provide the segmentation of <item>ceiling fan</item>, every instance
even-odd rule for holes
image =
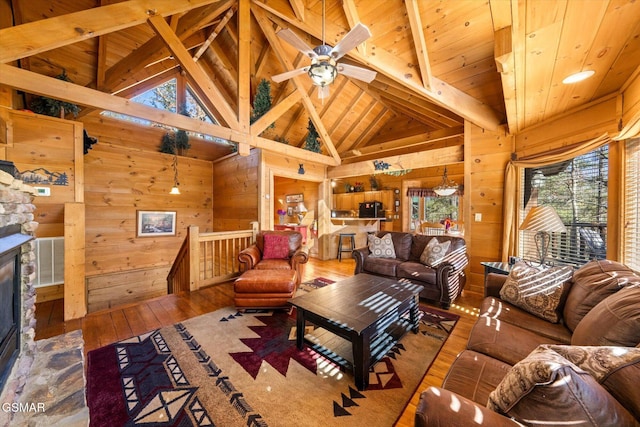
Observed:
[[[318,98],[323,99],[329,96],[329,85],[333,83],[339,73],[368,83],[376,77],[377,72],[349,64],[338,64],[338,60],[351,50],[372,36],[369,28],[360,23],[355,25],[336,46],[332,47],[325,44],[325,4],[323,0],[322,23],[322,44],[312,49],[304,41],[288,28],[280,30],[277,35],[311,59],[311,65],[272,76],[272,80],[278,83],[301,74],[308,74],[314,85],[318,86]]]

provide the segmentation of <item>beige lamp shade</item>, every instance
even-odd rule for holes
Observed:
[[[552,232],[565,232],[567,231],[565,226],[553,207],[549,206],[534,206],[529,212],[522,223],[519,228],[521,230]]]

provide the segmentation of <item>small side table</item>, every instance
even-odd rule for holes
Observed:
[[[510,272],[513,266],[507,263],[499,262],[480,262],[484,267],[484,273],[485,281],[488,273],[495,273],[505,275],[509,275]]]

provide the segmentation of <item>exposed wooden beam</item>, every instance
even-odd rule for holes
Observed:
[[[370,145],[352,151],[348,153],[343,153],[343,157],[353,157],[375,153],[382,153],[393,149],[410,147],[452,138],[459,137],[464,135],[464,125],[455,127],[440,129],[438,130],[396,139]]]
[[[302,96],[302,102],[320,137],[330,155],[339,163],[341,159],[328,133],[309,96],[306,92],[299,76],[296,76],[291,79]],[[293,66],[286,56],[274,31],[271,23],[266,16],[263,10],[257,8],[251,8],[257,21],[279,60],[287,70],[292,70]]]
[[[0,64],[0,83],[19,90],[23,90],[34,94],[62,100],[85,106],[90,106],[98,109],[112,111],[193,132],[216,137],[236,142],[246,142],[250,139],[248,134],[244,134],[239,131],[167,111],[161,110],[92,89],[4,64]],[[263,138],[256,137],[251,139],[251,145],[303,160],[313,161],[320,164],[331,165],[339,164],[331,157],[290,146]]]
[[[416,153],[378,158],[393,165],[393,170],[408,169],[415,169],[461,162],[464,160],[463,146],[453,146]],[[366,161],[346,164],[328,168],[327,175],[327,179],[366,175],[370,175],[376,172],[372,161],[368,160]]]
[[[193,60],[196,62],[211,44],[220,33],[227,23],[233,16],[235,12],[235,7],[231,7],[226,13],[221,21],[219,22],[211,33],[195,54],[194,53]]]
[[[250,25],[251,19],[250,4],[250,0],[239,0],[238,11],[238,30],[239,34],[238,51],[238,72],[237,76],[238,86],[238,112],[239,130],[244,133],[250,133],[250,126],[251,104],[250,97],[251,89],[250,56],[251,30]],[[238,153],[242,156],[247,156],[251,153],[249,144],[244,142],[239,144],[238,149]]]
[[[293,10],[295,15],[299,20],[304,22],[305,18],[305,8],[304,1],[302,0],[289,0],[291,6]]]
[[[498,72],[500,72],[508,127],[510,133],[516,133],[520,130],[518,114],[524,107],[524,76],[518,77],[517,70],[524,70],[524,56],[521,51],[525,48],[522,44],[513,44],[517,40],[524,40],[524,29],[520,28],[518,6],[517,2],[496,0],[489,0],[495,40],[494,55]],[[523,96],[517,97],[517,93],[522,93]]]
[[[415,152],[418,156],[422,152],[451,147],[460,146],[464,145],[463,137],[455,137],[447,139],[439,140],[434,142],[426,141],[420,144],[404,147],[400,147],[382,152],[376,152],[365,154],[355,157],[346,158],[343,160],[343,164],[349,164],[369,160],[376,160],[383,156],[387,157],[403,155],[409,155]]]
[[[120,61],[109,68],[106,73],[105,87],[105,91],[115,93],[119,89],[130,86],[136,79],[138,74],[144,72],[145,67],[170,55],[170,51],[160,37],[153,37],[141,46],[133,51]],[[235,3],[233,0],[223,0],[201,9],[191,11],[183,16],[180,20],[176,33],[180,40],[184,41],[198,32],[200,27],[225,11]]]
[[[428,90],[432,90],[432,76],[427,48],[419,9],[418,0],[405,0],[405,6],[407,11],[407,15],[409,19],[411,33],[413,37],[414,45],[418,59],[421,76],[424,87]]]
[[[360,18],[357,9],[353,0],[343,0],[343,9],[349,25],[351,29],[360,22]],[[364,55],[364,45],[367,43],[365,42],[357,46],[357,50]]]
[[[502,115],[477,99],[472,97],[439,79],[432,77],[432,90],[428,90],[423,86],[419,77],[415,75],[415,70],[409,65],[397,60],[397,56],[377,45],[375,54],[361,54],[356,50],[350,51],[347,55],[385,75],[402,85],[412,90],[418,95],[439,105],[457,113],[480,127],[492,130],[497,130],[503,119]],[[291,25],[317,38],[321,37],[319,28],[308,24],[308,22],[318,22],[322,18],[308,8],[306,22],[301,22],[287,12],[288,4],[283,0],[271,0],[267,1],[253,0],[253,4],[285,21]],[[326,24],[326,32],[330,34],[342,34],[349,30],[329,20]]]
[[[180,13],[216,2],[216,0],[130,0],[119,3],[86,10],[6,28],[0,30],[0,63],[5,63],[91,38],[145,23],[151,14],[165,17],[173,14]]]
[[[259,119],[251,125],[250,129],[251,131],[251,135],[258,135],[268,127],[300,100],[301,96],[298,90],[291,93],[283,100],[274,106],[265,114]]]
[[[239,123],[236,115],[229,105],[220,91],[198,64],[195,63],[186,49],[180,40],[170,28],[163,17],[159,16],[152,16],[147,20],[154,30],[163,40],[176,59],[195,84],[193,88],[201,97],[211,100],[227,125],[233,129],[239,129]]]

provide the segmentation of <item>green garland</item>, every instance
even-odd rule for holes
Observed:
[[[258,84],[256,94],[254,98],[253,109],[252,114],[250,118],[250,123],[253,124],[255,122],[265,114],[271,109],[272,102],[271,93],[271,88],[270,84],[266,79],[262,79]],[[271,123],[266,129],[275,128],[275,123]]]
[[[319,135],[311,119],[309,118],[307,127],[308,133],[306,139],[305,145],[303,148],[310,151],[317,153],[321,153],[321,144],[319,139]]]
[[[80,108],[75,104],[41,96],[35,96],[30,103],[30,108],[34,113],[60,118],[62,110],[63,108],[65,113],[72,113],[75,119],[80,111]],[[72,82],[67,75],[65,70],[59,75],[55,76],[56,79],[72,83]]]

